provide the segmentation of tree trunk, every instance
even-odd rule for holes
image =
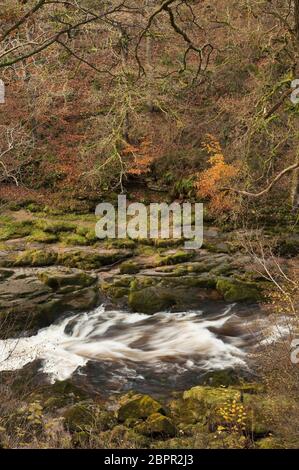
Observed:
[[[299,0],[294,0],[294,29],[296,38],[295,57],[296,62],[295,67],[295,78],[298,79],[299,77]],[[299,208],[299,169],[294,171],[292,180],[291,189],[291,201],[293,209]],[[297,149],[296,158],[298,163],[299,159],[299,149]],[[299,123],[297,123],[297,128],[299,131]]]
[[[294,0],[294,12],[295,28],[295,32],[297,40],[297,46],[299,43],[299,0]]]

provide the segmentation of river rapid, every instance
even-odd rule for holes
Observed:
[[[228,369],[235,369],[249,375],[252,371],[251,356],[258,346],[266,341],[273,341],[284,332],[285,326],[274,325],[266,318],[262,317],[256,306],[224,305],[205,305],[202,310],[179,312],[162,312],[151,315],[140,314],[117,310],[110,310],[103,305],[89,312],[66,316],[55,324],[41,330],[34,336],[0,341],[0,370],[17,370],[34,361],[38,361],[43,372],[48,375],[51,381],[67,379],[73,377],[100,392],[118,392],[133,389],[150,393],[161,393],[171,390],[180,390],[196,384],[209,372]]]

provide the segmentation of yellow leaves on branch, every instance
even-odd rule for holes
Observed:
[[[220,143],[211,135],[207,134],[207,141],[203,147],[208,153],[210,157],[208,161],[210,167],[197,175],[196,189],[199,197],[210,199],[210,208],[213,213],[218,213],[234,209],[236,201],[234,196],[223,191],[223,187],[229,186],[231,182],[238,174],[240,170],[234,165],[226,162]]]

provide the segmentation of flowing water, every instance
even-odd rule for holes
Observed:
[[[270,328],[266,319],[261,320],[258,310],[233,305],[216,307],[207,307],[203,310],[174,313],[162,312],[151,316],[123,311],[107,310],[104,305],[90,312],[67,316],[55,324],[41,330],[34,336],[0,341],[0,370],[16,370],[35,360],[40,360],[43,372],[49,375],[52,381],[66,379],[72,376],[92,385],[93,388],[105,391],[122,391],[133,388],[141,391],[156,392],[163,390],[179,390],[199,383],[199,378],[208,371],[236,368],[244,371],[249,370],[248,355],[265,336],[265,331]],[[269,330],[268,339],[275,333]]]

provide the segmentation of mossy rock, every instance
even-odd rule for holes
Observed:
[[[26,210],[32,213],[38,213],[43,212],[44,208],[44,205],[40,203],[37,203],[33,202],[26,205]]]
[[[259,449],[265,449],[263,450],[270,449],[283,449],[284,447],[283,443],[277,438],[273,437],[265,437],[267,438],[263,438],[257,441],[256,446]]]
[[[72,292],[74,287],[84,288],[90,286],[96,282],[96,278],[87,274],[83,272],[71,272],[73,271],[66,272],[62,272],[58,270],[46,272],[41,272],[38,276],[41,281],[49,287],[54,290],[59,290],[64,293],[68,292]]]
[[[78,432],[73,432],[71,440],[73,449],[74,448],[82,448],[80,449],[88,448],[90,447],[91,437],[90,432],[86,431],[76,431]]]
[[[32,242],[36,242],[49,244],[54,243],[58,241],[58,236],[57,238],[56,234],[47,232],[39,229],[35,229],[37,230],[33,230],[31,234],[28,238],[28,241]]]
[[[234,271],[234,269],[230,263],[221,263],[216,267],[214,267],[211,271],[211,273],[217,276],[227,276],[231,275]]]
[[[91,243],[83,236],[75,233],[68,234],[67,232],[66,234],[62,234],[59,238],[62,243],[66,245],[73,246],[87,246]]]
[[[135,274],[139,272],[140,270],[140,268],[137,263],[132,262],[128,261],[129,262],[124,262],[120,267],[120,273],[123,274]]]
[[[55,264],[57,260],[57,254],[53,251],[47,250],[26,250],[18,255],[14,261],[14,266],[28,266],[35,267],[50,266]]]
[[[101,431],[105,431],[113,429],[118,423],[117,424],[117,419],[114,412],[105,410],[101,410],[101,411],[98,410],[96,417],[96,425],[97,429]]]
[[[299,255],[299,239],[293,239],[289,238],[287,239],[283,239],[278,242],[275,248],[274,253],[277,255],[287,258],[291,258],[295,257]]]
[[[91,429],[90,428],[94,425],[95,419],[93,415],[92,411],[88,405],[82,404],[77,404],[67,409],[63,415],[65,427],[71,432],[78,432]]]
[[[221,405],[225,403],[229,400],[233,400],[235,399],[239,400],[241,395],[239,391],[233,388],[217,388],[206,386],[198,386],[192,388],[189,390],[184,392],[183,397],[184,401],[185,400],[191,399],[209,406],[217,406]]]
[[[33,222],[31,221],[26,221],[18,222],[13,221],[9,222],[2,222],[0,226],[0,241],[5,241],[10,239],[23,238],[27,236],[31,233],[33,226]]]
[[[128,296],[129,290],[128,288],[115,286],[110,286],[109,288],[104,290],[104,291],[108,297],[109,297],[113,300],[121,299],[127,296]]]
[[[154,413],[148,417],[146,421],[138,425],[133,429],[140,434],[150,437],[155,438],[162,438],[160,437],[169,438],[176,436],[176,428],[171,419],[160,413]]]
[[[136,247],[136,243],[134,240],[128,239],[116,239],[108,242],[106,242],[105,246],[108,248],[130,249],[135,249]]]
[[[126,252],[114,251],[111,250],[110,252],[84,251],[71,251],[59,253],[58,258],[58,264],[68,267],[76,268],[84,270],[89,270],[98,269],[104,266],[110,265],[127,258],[130,255]]]
[[[70,380],[65,380],[61,381],[57,381],[53,384],[42,387],[39,391],[39,398],[43,406],[47,410],[54,410],[63,408],[67,406],[74,405],[74,403],[79,402],[87,398],[86,393],[73,384]],[[32,395],[28,398],[32,400]]]
[[[183,239],[155,239],[154,241],[154,245],[158,248],[165,248],[176,247],[182,245],[184,241]]]
[[[93,244],[99,241],[95,233],[95,229],[92,229],[88,227],[80,226],[76,228],[76,234],[81,236],[85,238],[88,243],[89,244]]]
[[[0,281],[3,281],[7,279],[13,275],[14,273],[14,271],[6,269],[0,269]]]
[[[48,399],[44,401],[43,405],[46,410],[54,410],[64,408],[68,401],[67,398],[56,396],[52,396],[54,397],[49,397]]]
[[[61,221],[41,220],[37,220],[35,224],[37,228],[41,229],[42,231],[58,235],[61,232],[70,232],[75,230],[76,229],[76,225],[66,221]]]
[[[182,398],[177,399],[172,401],[169,406],[177,424],[182,430],[182,425],[188,425],[200,423],[200,425],[208,426],[210,422],[214,422],[218,419],[217,412],[218,408],[226,403],[235,399],[239,400],[241,396],[240,392],[234,389],[221,387],[220,388],[216,388],[208,386],[198,386],[184,392]]]
[[[269,406],[271,405],[268,399],[261,394],[251,394],[244,391],[236,386],[227,388],[222,387],[216,388],[205,386],[197,386],[183,393],[183,400],[180,402],[179,400],[172,402],[171,407],[173,413],[176,417],[176,421],[180,420],[184,423],[192,423],[200,422],[206,425],[208,430],[214,432],[218,425],[222,425],[223,421],[219,413],[219,408],[226,406],[234,401],[239,404],[242,403],[247,414],[246,431],[256,439],[268,436],[272,431],[269,422],[269,417],[271,413]]]
[[[216,287],[217,291],[222,295],[225,301],[230,302],[255,302],[260,301],[262,297],[261,292],[256,283],[248,283],[230,279],[222,278],[218,279]]]
[[[128,429],[125,425],[117,425],[111,430],[104,432],[99,432],[99,442],[102,448],[111,448],[112,445],[114,449],[115,448],[147,448],[149,444],[149,439],[144,436],[139,434],[132,429]]]
[[[148,395],[136,394],[129,394],[121,399],[121,404],[117,414],[118,418],[118,421],[122,423],[129,419],[141,419],[145,420],[151,415],[155,413],[159,413],[164,414],[164,409],[162,405],[158,402]]]
[[[199,276],[185,276],[177,280],[178,285],[183,286],[189,287],[211,289],[215,289],[216,287],[217,280],[216,279],[213,275],[206,274],[206,275],[203,274]]]
[[[153,314],[168,309],[176,303],[176,299],[169,289],[165,289],[156,287],[149,287],[138,291],[133,290],[129,293],[128,302],[129,307],[135,312],[143,313],[148,314]]]
[[[214,387],[228,387],[234,385],[236,385],[240,383],[240,378],[237,372],[233,369],[225,369],[223,370],[217,370],[210,372],[206,373],[204,377],[204,383],[207,385]]]
[[[187,262],[193,259],[195,255],[196,254],[192,252],[178,251],[178,252],[164,256],[158,263],[158,266],[173,265],[174,265]]]
[[[174,450],[181,449],[192,449],[197,448],[194,443],[194,439],[193,437],[189,437],[181,436],[183,437],[172,438],[170,439],[156,440],[152,442],[150,448],[153,449],[176,449]]]

